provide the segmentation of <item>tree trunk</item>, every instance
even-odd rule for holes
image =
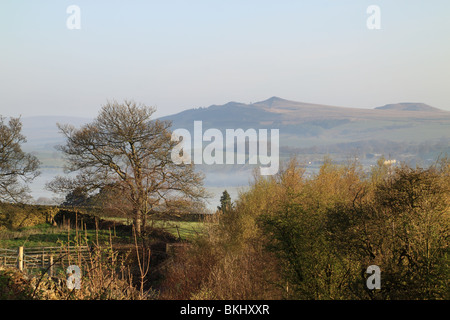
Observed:
[[[142,215],[140,210],[135,210],[134,219],[133,218],[134,222],[133,220],[135,230],[138,236],[142,235],[141,234],[142,228],[141,229],[142,223]]]

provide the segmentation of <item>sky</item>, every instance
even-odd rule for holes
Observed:
[[[421,102],[450,111],[450,18],[450,2],[446,0],[421,1],[415,0],[277,0],[159,0],[69,0],[1,0],[0,5],[0,116],[19,116],[60,115],[93,118],[108,100],[132,100],[157,108],[156,118],[189,109],[234,101],[246,103],[261,101],[274,96],[296,101],[350,107],[371,108],[397,102]],[[379,6],[380,29],[369,29],[366,22],[373,15],[366,10],[371,5]],[[66,11],[73,4],[80,9],[79,29],[68,29],[67,22],[74,23],[73,11]]]

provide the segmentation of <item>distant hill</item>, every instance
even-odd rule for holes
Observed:
[[[281,147],[288,153],[293,150],[306,150],[312,154],[315,147],[319,150],[336,150],[338,145],[345,153],[352,148],[367,152],[383,152],[382,146],[388,146],[390,142],[402,145],[426,143],[430,145],[438,142],[445,152],[450,140],[450,113],[422,103],[404,103],[390,104],[372,109],[351,108],[291,101],[276,97],[272,97],[266,100],[248,104],[237,102],[230,102],[223,105],[214,105],[186,110],[179,113],[163,117],[158,119],[172,121],[172,129],[181,128],[193,130],[194,120],[203,120],[203,129],[216,128],[220,130],[241,128],[245,130],[250,128],[259,129],[279,129]],[[77,127],[93,120],[88,118],[57,116],[22,117],[23,133],[28,141],[24,146],[24,150],[45,153],[53,159],[54,145],[64,143],[64,137],[59,133],[56,123],[71,124]]]
[[[299,147],[307,147],[369,140],[373,141],[377,140],[403,142],[420,142],[434,140],[450,139],[450,112],[437,109],[422,103],[409,103],[393,104],[371,109],[341,107],[290,101],[275,96],[266,100],[250,104],[232,102],[222,105],[214,105],[204,108],[191,109],[159,119],[172,121],[173,128],[185,128],[192,131],[194,120],[203,120],[203,130],[210,128],[224,129],[275,128],[280,129],[281,144],[286,146]]]
[[[276,97],[249,104],[236,102],[191,109],[158,119],[173,121],[172,129],[181,128],[193,130],[194,120],[203,120],[203,129],[216,128],[221,130],[241,128],[245,130],[249,128],[279,129],[281,160],[295,154],[302,163],[310,163],[308,170],[317,170],[318,165],[325,155],[330,155],[335,159],[345,160],[348,156],[357,154],[365,166],[372,165],[381,154],[400,160],[431,163],[438,156],[446,153],[450,155],[450,113],[421,103],[406,103],[392,104],[372,109],[350,108],[291,101]],[[60,154],[55,151],[55,145],[64,143],[64,138],[58,131],[56,123],[71,124],[77,127],[93,119],[59,116],[22,117],[23,133],[28,141],[24,146],[24,150],[35,153],[43,163],[42,174],[31,187],[35,196],[52,197],[43,190],[44,183],[49,180],[56,174],[61,174],[63,161]],[[217,187],[216,198],[217,202],[223,190],[222,186],[227,186],[226,190],[232,190],[231,186],[247,185],[251,175],[251,165],[233,166],[228,165],[216,166],[202,165],[198,167],[206,174],[205,185]]]
[[[386,110],[407,111],[413,111],[434,112],[440,112],[444,111],[434,107],[433,107],[423,103],[399,103],[395,104],[390,104],[380,107],[375,108],[375,109]]]

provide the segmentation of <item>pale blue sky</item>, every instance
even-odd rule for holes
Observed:
[[[250,103],[276,96],[297,101],[353,107],[371,108],[389,103],[406,102],[422,102],[450,111],[450,2],[446,0],[421,1],[415,0],[281,0],[277,1],[249,0],[186,0],[182,1],[166,0],[157,1],[135,0],[61,0],[45,1],[1,0],[0,8],[0,114],[7,116],[64,115],[94,117],[106,99],[132,99],[158,108],[157,116],[168,115],[185,109],[235,101]],[[69,30],[66,26],[68,5],[78,5],[81,10],[81,30]],[[369,30],[366,26],[368,5],[378,5],[381,10],[381,30]]]

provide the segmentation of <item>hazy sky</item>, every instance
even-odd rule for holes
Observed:
[[[450,111],[450,1],[383,0],[280,0],[276,1],[250,0],[162,0],[158,1],[138,0],[69,0],[38,1],[0,0],[0,114],[6,116],[64,115],[94,117],[106,99],[130,99],[157,107],[157,116],[168,115],[185,109],[235,101],[247,103],[259,101],[275,96],[297,101],[353,107],[371,108],[389,103],[406,102],[422,102]],[[381,11],[381,30],[368,30],[366,23],[370,15],[366,11],[369,5],[378,5]],[[70,15],[65,11],[70,4],[80,7],[81,29],[69,30],[65,24]]]

